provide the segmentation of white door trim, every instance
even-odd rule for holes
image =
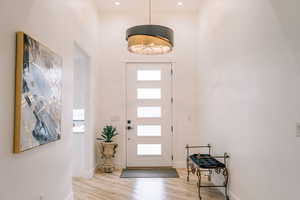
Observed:
[[[128,155],[128,151],[127,140],[128,136],[127,123],[127,96],[127,82],[127,70],[128,64],[152,64],[150,63],[157,64],[170,64],[171,69],[170,73],[172,73],[171,80],[171,92],[172,100],[173,100],[171,104],[171,124],[172,128],[171,141],[171,151],[172,157],[171,164],[173,168],[175,163],[174,158],[174,136],[175,132],[174,119],[174,76],[175,72],[174,68],[175,62],[173,61],[125,61],[124,64],[124,73],[125,77],[124,82],[125,82],[124,86],[125,96],[124,100],[125,118],[124,116],[125,122],[124,120],[123,126],[125,131],[124,144],[124,151],[125,149],[123,156],[125,153],[125,168],[129,167],[128,166],[128,158],[127,160]]]

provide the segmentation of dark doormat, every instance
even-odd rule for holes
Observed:
[[[146,169],[123,169],[121,174],[120,178],[179,178],[179,176],[175,168],[148,168]]]

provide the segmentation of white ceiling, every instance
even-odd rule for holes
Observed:
[[[149,0],[94,0],[98,3],[99,10],[110,11],[130,11],[134,12],[136,10],[148,10],[149,6]],[[186,11],[197,10],[201,1],[202,0],[152,0],[152,10],[155,11]],[[182,1],[183,5],[178,7],[177,3]],[[118,2],[121,4],[117,6],[116,6],[114,2]]]

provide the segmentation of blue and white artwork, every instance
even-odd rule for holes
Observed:
[[[23,59],[22,82],[21,109],[21,118],[19,139],[20,143],[20,151],[24,151],[32,148],[58,140],[61,138],[61,120],[62,104],[61,106],[62,98],[62,64],[63,66],[62,58],[29,36],[24,33],[24,48]]]

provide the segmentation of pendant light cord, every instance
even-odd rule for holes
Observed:
[[[149,24],[151,24],[151,20],[152,16],[151,17],[152,7],[152,2],[153,1],[149,0]]]

